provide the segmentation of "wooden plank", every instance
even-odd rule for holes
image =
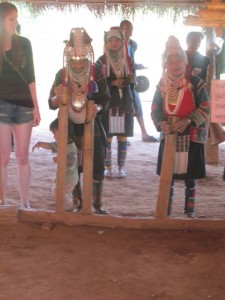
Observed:
[[[192,16],[190,15],[184,18],[184,23],[185,25],[198,26],[209,28],[216,27],[214,28],[220,27],[218,28],[223,27],[221,28],[225,27],[225,22],[222,20],[207,20],[201,19],[196,16]]]
[[[39,211],[19,210],[18,215],[19,221],[24,222],[63,224],[71,226],[83,226],[83,225],[115,229],[120,229],[163,230],[221,230],[225,231],[225,220],[210,220],[202,219],[174,218],[167,218],[161,219],[152,217],[144,218],[138,218],[122,217],[114,215],[85,215],[78,213],[56,213],[48,211]]]
[[[215,20],[225,20],[225,10],[219,10],[221,11],[213,10],[202,9],[200,10],[199,10],[197,14],[200,19],[207,20],[212,20],[210,21]]]
[[[186,25],[197,26],[209,28],[213,28],[211,27],[218,28],[218,27],[221,28],[221,27],[224,28],[225,26],[225,22],[223,21],[219,21],[215,20],[211,21],[199,20],[201,19],[197,20],[188,20],[186,19],[184,24]]]
[[[91,100],[88,100],[86,105],[87,109],[87,114],[88,118],[87,122],[89,122],[84,125],[84,138],[83,159],[83,196],[82,213],[90,215],[92,211],[92,203],[93,175],[93,164],[94,142],[94,121],[93,117],[92,106],[95,102]]]
[[[205,148],[205,152],[206,164],[218,164],[219,160],[219,148],[218,144],[211,145],[211,137],[209,137],[208,136],[207,141]]]
[[[176,142],[177,135],[178,134],[175,133],[171,134],[167,134],[165,140],[163,159],[161,169],[161,171],[159,189],[157,202],[155,214],[156,217],[166,217],[167,215],[167,211],[169,200],[170,189],[173,176],[175,162]],[[176,123],[178,119],[177,117],[169,117],[168,119],[168,123],[172,125]]]
[[[211,113],[210,111],[206,125],[207,139],[205,145],[205,158],[206,164],[218,164],[219,158],[218,144],[216,144],[212,145],[212,133],[210,129],[214,127],[213,126],[211,122]],[[209,64],[207,68],[206,84],[206,88],[209,96],[209,98],[211,94],[212,80],[213,77],[215,72],[215,68],[213,64]],[[212,38],[212,36],[207,31],[208,35],[207,36],[208,40]]]
[[[224,3],[217,1],[213,0],[215,1],[210,2],[212,3],[207,3],[207,8],[210,10],[225,10],[225,3]]]
[[[68,105],[64,105],[60,104],[59,113],[59,139],[57,153],[57,161],[56,182],[56,212],[60,212],[64,210],[65,189],[66,167],[67,152],[68,130]],[[67,87],[64,87],[64,95],[67,95],[68,91]]]
[[[18,222],[18,206],[10,205],[1,205],[0,208],[0,224],[14,224]]]

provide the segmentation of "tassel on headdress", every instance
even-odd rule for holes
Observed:
[[[90,78],[89,87],[89,91],[92,93],[96,93],[98,92],[98,88],[97,84],[95,80],[95,71],[94,56],[94,51],[92,51],[93,55],[93,60],[91,64],[91,71]]]
[[[94,79],[95,70],[95,66],[93,63],[91,67],[91,73],[94,75],[91,75],[89,85],[89,91],[92,93],[97,93],[98,91],[98,87],[96,81]]]

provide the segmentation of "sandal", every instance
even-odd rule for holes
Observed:
[[[95,211],[96,214],[105,215],[110,214],[108,212],[100,207],[98,208],[96,208]]]
[[[107,168],[104,172],[104,176],[108,178],[113,178],[114,175],[112,170],[108,169]]]
[[[117,172],[117,173],[116,177],[119,178],[125,178],[127,176],[125,170],[123,168],[119,168]]]
[[[143,141],[146,142],[158,142],[158,139],[153,136],[151,136],[147,135],[147,136],[142,138]]]

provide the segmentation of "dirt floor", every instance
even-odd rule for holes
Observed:
[[[208,299],[223,300],[225,289],[225,237],[224,232],[194,232],[164,231],[126,230],[116,230],[88,227],[73,227],[57,225],[50,231],[41,230],[39,225],[28,223],[16,225],[1,225],[0,230],[1,238],[0,253],[1,257],[0,272],[0,299],[5,300],[13,299],[38,300],[139,300],[159,299],[194,300]]]
[[[1,240],[0,247],[0,300],[7,300],[74,300],[147,300],[151,299],[170,300],[197,300],[210,299],[221,300],[225,299],[225,231],[173,231],[109,229],[95,227],[55,225],[49,230],[39,224],[21,222],[17,224],[0,224],[0,231]],[[140,136],[136,134],[130,141],[127,162],[127,179],[114,178],[105,180],[103,200],[104,207],[112,215],[144,218],[152,215],[155,209],[159,184],[159,179],[155,174],[158,143],[150,144],[142,142]],[[196,219],[225,219],[225,192],[222,177],[225,159],[225,143],[219,146],[219,165],[207,165],[207,178],[197,181]],[[52,161],[52,154],[44,150],[38,150],[30,155],[32,171],[30,204],[34,210],[54,210],[55,204],[51,198],[51,186],[55,171],[55,167]],[[19,205],[16,177],[15,157],[12,152],[9,173],[9,188],[7,203],[11,205]],[[174,209],[172,218],[183,218],[184,194],[183,182],[175,182],[175,190]],[[31,145],[40,140],[48,141],[51,136],[47,129],[36,129],[33,135]],[[114,162],[116,160],[116,141],[113,147]]]
[[[127,177],[124,179],[118,179],[115,177],[111,179],[105,179],[103,195],[103,207],[111,214],[126,216],[148,216],[152,215],[156,207],[159,185],[159,176],[156,175],[156,166],[159,143],[144,143],[138,133],[134,137],[129,139],[131,145],[128,147],[128,151],[126,165]],[[219,144],[219,163],[215,165],[209,164],[206,166],[207,170],[207,178],[196,181],[196,218],[219,219],[225,219],[225,200],[224,191],[225,181],[222,180],[225,161],[225,143]],[[55,173],[56,166],[53,162],[53,154],[49,151],[40,149],[30,153],[30,158],[32,173],[31,181],[30,200],[31,207],[35,209],[54,210],[55,204],[51,197],[51,188]],[[15,154],[12,152],[9,170],[9,187],[7,198],[7,203],[12,204],[19,204],[18,184],[16,180],[16,167]],[[175,181],[174,196],[173,217],[184,217],[184,185],[183,181]],[[52,136],[48,129],[40,128],[35,128],[31,143],[31,147],[38,141],[52,141]],[[116,173],[117,145],[116,138],[113,142],[113,158],[114,170]]]

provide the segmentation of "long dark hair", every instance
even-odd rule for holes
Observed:
[[[3,24],[4,20],[7,16],[9,14],[13,11],[18,11],[15,5],[11,3],[7,2],[1,2],[0,5],[0,73],[2,70],[2,68],[4,60],[4,54],[3,43],[5,34],[5,30]],[[18,39],[18,37],[15,33],[12,38],[12,60],[13,64],[17,67],[23,67],[25,63],[25,57],[23,52],[19,44]]]

